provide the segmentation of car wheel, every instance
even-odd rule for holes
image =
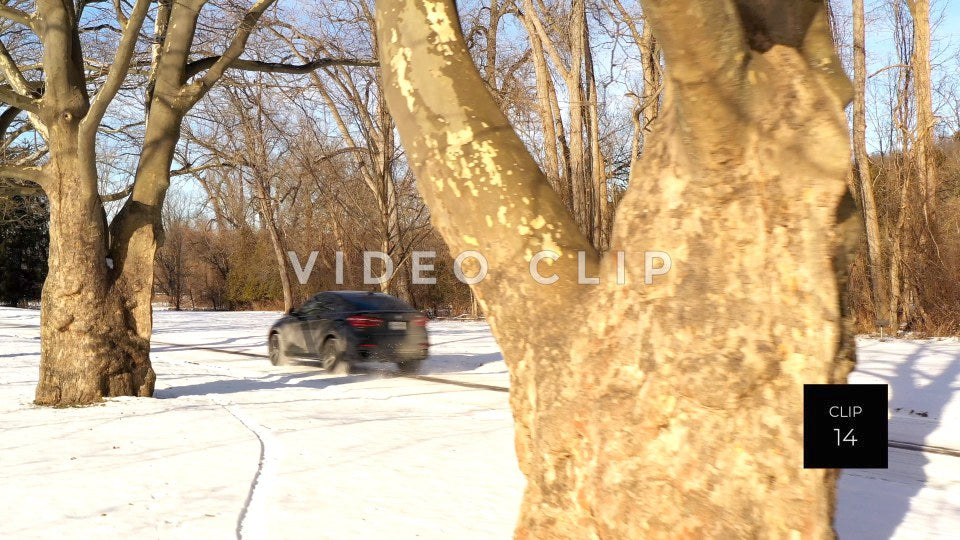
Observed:
[[[275,366],[285,365],[285,358],[282,351],[279,336],[276,332],[270,335],[268,343],[268,354],[271,364]]]
[[[398,363],[397,365],[400,371],[406,373],[415,373],[419,371],[423,360],[412,360]]]
[[[349,374],[350,370],[350,364],[343,358],[343,354],[339,351],[335,338],[328,338],[323,345],[320,356],[320,363],[322,368],[327,371],[334,374],[343,375]]]

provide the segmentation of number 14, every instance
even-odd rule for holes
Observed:
[[[837,437],[837,446],[841,446],[842,442],[849,442],[852,447],[856,445],[857,440],[854,436],[854,430],[852,429],[849,430],[846,435],[845,434],[841,440],[841,429],[833,429],[836,433]]]

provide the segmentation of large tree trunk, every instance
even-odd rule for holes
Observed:
[[[41,303],[41,357],[39,381],[35,393],[36,403],[42,405],[64,405],[90,403],[107,396],[132,395],[151,396],[155,378],[148,359],[149,343],[141,339],[125,316],[122,302],[113,292],[111,273],[107,256],[106,223],[96,186],[93,156],[78,156],[76,148],[63,147],[51,142],[51,160],[47,166],[49,175],[59,187],[48,191],[50,206],[50,246],[48,262],[49,272],[43,288]]]
[[[771,11],[732,8],[722,0],[648,1],[643,5],[667,59],[667,96],[658,130],[634,175],[650,175],[644,191],[630,190],[619,208],[610,249],[627,253],[628,283],[616,285],[616,256],[599,259],[483,86],[460,35],[453,1],[385,0],[378,3],[379,38],[388,100],[435,225],[453,253],[476,248],[488,258],[489,274],[474,289],[509,364],[519,463],[528,482],[516,536],[523,538],[670,537],[831,537],[836,471],[802,469],[802,384],[843,382],[852,363],[841,355],[841,323],[833,256],[838,243],[837,213],[849,164],[848,134],[843,109],[851,91],[833,52],[822,4],[769,2]],[[648,248],[669,251],[674,269],[652,286],[644,285],[642,253]],[[548,248],[560,257],[540,265],[541,273],[558,275],[558,282],[543,286],[532,279],[527,266],[533,254]],[[601,285],[577,285],[578,252],[584,252],[585,276],[600,275]],[[568,316],[573,304],[582,316]]]
[[[109,250],[106,218],[98,191],[94,139],[99,120],[99,112],[88,119],[92,106],[87,93],[75,11],[67,4],[46,0],[37,4],[41,14],[39,31],[44,43],[45,92],[40,107],[42,122],[48,129],[49,162],[43,168],[47,180],[44,186],[50,201],[50,229],[49,273],[43,289],[41,304],[41,362],[35,402],[42,405],[69,405],[90,403],[107,396],[131,395],[152,396],[155,377],[149,361],[149,342],[139,334],[139,321],[132,317],[118,289],[116,274],[117,260]]]

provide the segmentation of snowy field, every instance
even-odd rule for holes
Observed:
[[[158,376],[156,399],[117,399],[92,407],[54,410],[31,405],[39,360],[38,311],[0,309],[0,538],[334,538],[510,538],[524,485],[514,460],[512,420],[506,391],[509,376],[486,324],[473,322],[430,322],[431,356],[424,364],[422,379],[398,377],[390,365],[370,365],[351,376],[331,376],[308,364],[273,368],[265,358],[265,332],[277,313],[157,313],[153,360]],[[960,457],[891,448],[889,470],[845,470],[841,480],[836,526],[841,538],[960,538]],[[860,365],[850,382],[880,382],[891,386],[890,440],[950,449],[960,449],[960,341],[860,341]]]

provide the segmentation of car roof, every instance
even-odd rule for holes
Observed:
[[[380,292],[358,291],[327,291],[316,296],[329,295],[334,296],[355,306],[365,310],[414,310],[410,305],[398,298],[388,294]]]

